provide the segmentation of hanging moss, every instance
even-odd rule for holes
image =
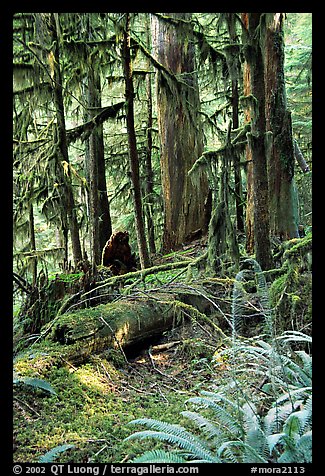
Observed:
[[[270,298],[272,307],[274,307],[276,319],[276,325],[278,332],[292,328],[295,330],[300,330],[304,329],[304,332],[311,333],[312,309],[312,301],[311,297],[312,287],[311,261],[312,255],[312,236],[310,232],[304,239],[295,239],[288,241],[283,244],[284,251],[283,256],[284,262],[281,268],[286,272],[275,280],[270,287]]]
[[[224,47],[223,50],[225,54],[230,77],[232,81],[240,79],[239,78],[239,71],[238,66],[239,60],[238,60],[240,49],[240,45],[238,44],[229,44]]]

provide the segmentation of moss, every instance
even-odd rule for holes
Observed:
[[[47,380],[55,388],[57,395],[44,396],[19,391],[17,395],[19,402],[15,402],[14,421],[14,435],[17,448],[14,454],[14,462],[37,462],[39,457],[57,445],[74,444],[75,448],[66,453],[62,453],[56,462],[73,462],[80,463],[91,459],[91,462],[121,462],[126,456],[130,458],[135,454],[146,449],[148,444],[152,448],[152,442],[126,442],[122,440],[135,429],[127,425],[130,420],[146,416],[154,418],[182,424],[180,411],[184,409],[184,400],[192,394],[186,391],[176,392],[174,386],[169,386],[166,378],[166,386],[155,385],[155,374],[135,372],[131,373],[126,377],[125,370],[116,368],[106,357],[98,356],[77,367],[72,367],[61,361],[57,366],[53,360],[49,366],[49,359],[38,349],[33,357],[30,353],[20,360],[18,366],[23,374],[46,374]],[[46,361],[46,371],[42,366]]]
[[[270,288],[270,298],[271,304],[275,309],[278,330],[287,330],[291,328],[295,330],[299,330],[307,328],[309,333],[312,319],[312,301],[311,297],[312,289],[311,260],[311,254],[312,238],[310,233],[304,239],[293,239],[283,244],[285,250],[283,255],[284,261],[282,268],[285,272],[284,274],[275,279]]]

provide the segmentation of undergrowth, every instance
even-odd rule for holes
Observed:
[[[221,386],[211,385],[209,391],[202,391],[200,395],[186,400],[185,405],[195,408],[180,412],[194,428],[145,417],[130,421],[130,425],[143,426],[144,430],[137,431],[128,436],[125,440],[155,440],[163,443],[165,447],[149,450],[132,459],[133,463],[260,463],[303,463],[312,461],[312,356],[304,350],[297,350],[297,344],[311,345],[311,338],[301,332],[286,332],[277,337],[275,333],[272,310],[270,310],[267,284],[258,263],[250,259],[257,282],[265,333],[253,339],[244,339],[239,336],[243,311],[244,290],[242,285],[243,271],[237,274],[233,294],[232,319],[233,334],[232,347],[224,352],[229,358],[229,384]],[[251,389],[255,388],[255,396]]]

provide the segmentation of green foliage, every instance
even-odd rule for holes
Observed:
[[[22,385],[26,386],[25,388],[39,389],[49,393],[52,394],[56,395],[56,393],[52,386],[46,381],[42,379],[37,378],[25,377],[19,377],[16,375],[13,380],[13,384],[16,385]]]
[[[188,399],[186,403],[210,412],[208,416],[196,411],[185,411],[180,413],[197,427],[203,437],[198,437],[195,431],[188,431],[185,427],[147,418],[133,420],[129,424],[144,425],[149,429],[131,434],[126,440],[151,438],[180,449],[167,451],[149,451],[134,459],[133,462],[161,462],[163,458],[171,460],[180,458],[188,462],[215,462],[267,463],[271,462],[292,463],[311,462],[312,457],[311,444],[312,433],[311,428],[312,406],[311,387],[311,356],[302,351],[294,351],[291,357],[281,353],[276,354],[279,362],[276,375],[276,387],[272,387],[275,395],[269,394],[270,386],[265,384],[262,391],[272,396],[268,404],[268,411],[264,415],[259,413],[254,403],[243,393],[243,389],[239,388],[236,399],[225,397],[224,390],[216,391],[202,391],[200,396]],[[270,372],[270,364],[274,363],[274,354],[276,350],[261,340],[256,347],[244,343],[240,349],[253,357],[251,363],[254,371],[267,377],[274,378],[274,369]],[[309,340],[305,335],[286,334],[280,337],[284,343]],[[236,377],[235,384],[240,387],[240,382]],[[260,360],[259,369],[255,366]]]
[[[75,447],[75,445],[67,444],[63,445],[60,445],[53,448],[49,451],[39,458],[38,462],[41,463],[50,463],[54,461],[61,453],[66,452],[66,451]]]
[[[243,264],[249,264],[256,279],[256,285],[259,293],[269,343],[260,336],[255,339],[238,340],[236,330],[243,315],[237,301],[242,298],[243,288],[242,283],[243,271],[237,274],[233,292],[232,308],[233,316],[233,347],[230,351],[232,356],[230,363],[235,392],[229,393],[230,386],[212,387],[212,391],[201,391],[201,395],[187,399],[186,404],[191,404],[201,411],[184,411],[180,413],[196,427],[197,431],[189,430],[182,426],[164,422],[156,419],[142,418],[131,421],[131,424],[147,426],[147,430],[135,432],[126,439],[151,439],[179,448],[170,452],[170,458],[181,458],[189,462],[230,462],[253,463],[286,462],[311,462],[312,370],[312,357],[304,350],[293,350],[292,345],[311,343],[311,338],[300,332],[286,332],[276,338],[273,332],[272,314],[269,307],[267,283],[260,267],[255,260],[246,260]],[[256,406],[245,386],[245,379],[248,375],[263,379],[261,390],[264,394],[263,411],[258,411]],[[161,462],[161,454],[149,450],[132,462]],[[197,436],[198,431],[203,437]]]
[[[264,318],[266,332],[271,337],[273,334],[273,317],[269,302],[269,295],[267,283],[265,277],[259,264],[256,260],[249,258],[242,262],[243,269],[236,275],[233,289],[232,300],[232,323],[233,339],[235,339],[237,334],[242,332],[244,324],[244,319],[249,295],[245,289],[245,285],[247,277],[254,280],[259,300],[260,310],[260,316]],[[249,267],[250,270],[246,269]]]

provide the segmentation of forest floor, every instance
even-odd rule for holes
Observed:
[[[208,321],[190,318],[185,316],[178,325],[154,340],[124,352],[120,349],[91,354],[83,363],[71,363],[64,352],[65,344],[53,358],[51,343],[46,339],[37,346],[30,346],[20,353],[14,369],[22,376],[43,379],[53,387],[55,394],[50,393],[23,385],[14,385],[14,409],[13,430],[14,436],[13,457],[15,462],[36,462],[49,451],[61,445],[71,445],[70,449],[59,454],[54,462],[89,463],[128,463],[148,449],[166,448],[166,444],[152,440],[124,440],[133,433],[144,428],[129,424],[132,419],[150,418],[191,428],[192,423],[180,413],[191,407],[187,400],[203,391],[212,391],[223,388],[232,381],[233,373],[228,358],[231,347],[230,340],[213,331]],[[286,273],[273,282],[281,306],[294,304],[295,314],[288,314],[288,307],[283,307],[283,312],[289,315],[293,331],[303,329],[309,321],[311,270],[304,265],[306,253],[304,247],[310,248],[309,240],[292,241],[289,257],[295,263],[285,268]],[[213,284],[213,296],[223,313],[216,312],[208,317],[230,338],[231,330],[225,317],[230,317],[233,280],[229,279],[222,283],[210,280]],[[157,258],[156,265],[177,259],[196,258],[204,253],[207,244],[199,240],[180,252]],[[258,405],[263,395],[257,391],[261,384],[261,376],[254,373],[243,375],[243,384],[250,398],[254,398]],[[147,284],[157,286],[157,280],[166,279],[170,285],[185,279],[186,273],[175,272],[159,273],[148,278]],[[259,324],[252,335],[259,335],[261,331]]]
[[[36,462],[47,452],[60,445],[73,445],[71,449],[61,453],[54,461],[79,463],[92,462],[128,462],[148,448],[155,448],[163,445],[149,441],[123,441],[127,436],[139,429],[128,423],[134,419],[146,417],[184,425],[185,418],[179,412],[186,410],[186,400],[207,389],[220,378],[226,367],[222,359],[213,363],[214,354],[218,355],[220,345],[207,324],[184,319],[182,324],[165,333],[156,340],[123,354],[116,350],[114,356],[103,353],[91,356],[85,364],[73,365],[67,361],[51,364],[47,362],[48,343],[34,351],[31,347],[15,367],[20,375],[31,376],[46,380],[55,390],[55,395],[36,389],[16,386],[14,396],[14,415],[13,428],[14,438],[13,455],[15,462]],[[204,241],[198,240],[177,253],[178,259],[201,256],[206,247]],[[157,256],[155,265],[175,260],[175,252],[162,258]]]
[[[127,361],[120,359],[120,365],[107,359],[105,355],[93,355],[87,363],[76,367],[68,364],[58,367],[40,368],[40,360],[32,355],[28,363],[29,370],[36,370],[39,377],[49,382],[56,391],[56,395],[50,395],[38,390],[27,391],[22,387],[15,392],[14,407],[14,462],[35,462],[48,451],[59,445],[71,444],[75,446],[58,457],[55,462],[127,462],[146,449],[160,446],[152,442],[122,441],[138,428],[128,424],[131,420],[146,417],[173,423],[184,424],[184,417],[179,413],[186,409],[186,399],[199,394],[201,390],[207,390],[225,376],[227,365],[222,359],[213,361],[213,355],[219,355],[213,340],[209,343],[209,330],[194,323],[189,322],[166,333],[155,345],[137,350],[136,354],[126,355]]]

